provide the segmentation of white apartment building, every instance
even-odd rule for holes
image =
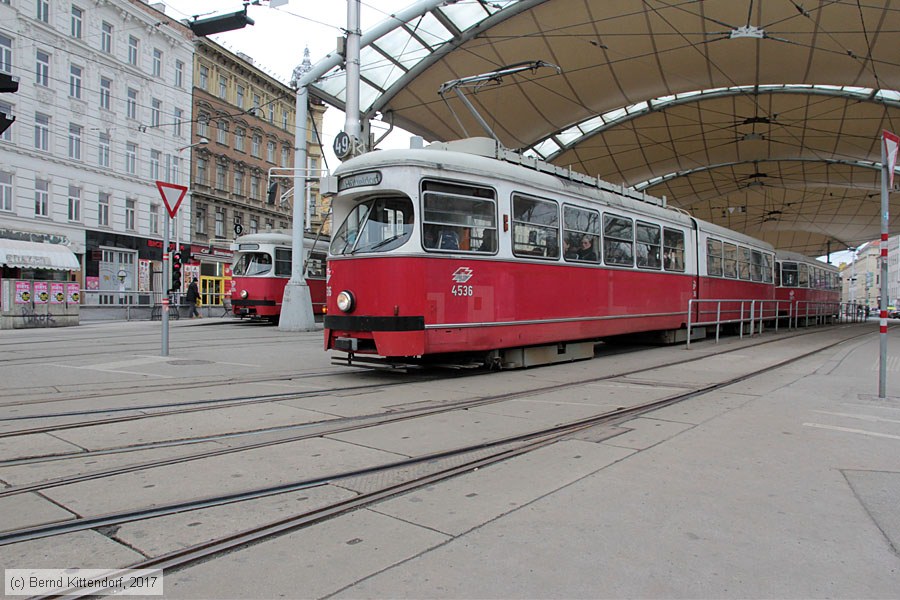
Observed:
[[[168,216],[154,181],[161,180],[187,185],[190,165],[193,36],[188,28],[142,0],[0,0],[0,70],[20,78],[18,94],[0,94],[0,110],[17,117],[12,126],[0,137],[0,239],[64,242],[76,255],[82,267],[77,279],[86,291],[85,302],[120,302],[123,295],[102,292],[146,292],[162,290],[161,262],[164,219]],[[170,237],[187,243],[190,239],[191,198],[185,197]]]

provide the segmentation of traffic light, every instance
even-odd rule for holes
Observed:
[[[19,80],[8,74],[0,73],[0,93],[17,93],[19,85]],[[3,134],[12,124],[15,120],[16,117],[0,112],[0,134]]]
[[[181,252],[177,251],[172,254],[172,290],[177,291],[181,289],[182,273],[182,257]]]
[[[253,25],[254,21],[247,15],[247,6],[245,3],[243,11],[191,21],[187,23],[189,27],[196,36],[205,36],[243,28],[247,25]]]

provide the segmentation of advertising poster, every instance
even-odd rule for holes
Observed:
[[[50,284],[50,304],[63,304],[65,301],[65,287],[64,283],[55,282]]]
[[[67,304],[80,304],[80,292],[79,285],[76,281],[76,283],[67,283],[66,286]]]
[[[31,281],[16,281],[15,300],[15,304],[30,304],[32,301]]]
[[[49,283],[45,281],[35,281],[33,285],[34,301],[35,305],[41,305],[46,304],[50,301],[49,287]]]
[[[150,290],[151,280],[151,261],[147,259],[139,259],[138,270],[138,291],[142,292],[146,292]]]
[[[100,290],[100,278],[96,276],[87,276],[85,279],[85,288],[89,290]]]

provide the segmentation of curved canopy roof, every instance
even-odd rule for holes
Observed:
[[[778,248],[815,255],[856,246],[880,236],[880,137],[882,128],[900,133],[900,6],[888,0],[421,0],[362,35],[360,107],[365,119],[380,113],[384,119],[433,141],[486,134],[457,96],[437,94],[442,83],[537,59],[560,68],[538,68],[465,89],[465,94],[504,146],[542,157],[552,163],[653,194],[702,218],[768,241]],[[306,76],[312,93],[343,109],[346,82],[340,56],[330,54]],[[890,233],[900,233],[900,192],[892,195]]]

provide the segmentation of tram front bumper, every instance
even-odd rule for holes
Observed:
[[[389,357],[396,356],[419,356],[425,353],[425,329],[423,316],[391,317],[334,315],[326,315],[324,321],[326,349],[331,349],[346,352],[373,354]]]

